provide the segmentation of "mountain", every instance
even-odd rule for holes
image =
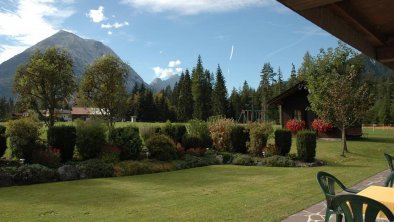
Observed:
[[[16,70],[18,65],[26,63],[28,61],[35,50],[45,51],[48,48],[54,46],[64,48],[69,52],[73,61],[73,69],[77,79],[79,81],[85,69],[85,68],[95,60],[105,54],[112,54],[118,57],[112,49],[98,41],[90,39],[84,39],[72,33],[61,30],[53,35],[41,41],[35,45],[27,49],[23,52],[0,64],[0,96],[12,97],[12,87]],[[128,89],[132,89],[137,84],[141,85],[142,82],[147,85],[139,75],[130,67],[131,73],[128,80]]]
[[[157,92],[161,90],[167,88],[165,87],[170,86],[173,90],[175,83],[179,81],[180,77],[179,75],[174,75],[165,80],[163,80],[159,78],[155,78],[150,84],[150,88],[155,92]]]

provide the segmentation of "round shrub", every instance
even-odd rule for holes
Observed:
[[[173,141],[168,137],[167,136],[158,134],[158,135],[151,136],[145,143],[145,144],[149,150],[150,153],[152,158],[159,160],[165,161],[174,159],[176,156],[176,147]]]
[[[272,134],[273,130],[273,128],[271,124],[263,124],[255,123],[249,125],[250,142],[248,144],[248,152],[253,155],[257,156],[261,155],[263,150],[266,146],[267,145],[268,137]]]
[[[33,184],[40,183],[50,182],[55,181],[58,179],[56,170],[48,168],[39,164],[32,164],[30,165],[21,165],[23,166],[17,168],[13,176],[14,183],[17,185]]]
[[[297,134],[297,154],[299,159],[302,160],[306,162],[313,162],[316,154],[316,134],[314,131],[306,130],[304,131],[299,131]]]
[[[102,160],[98,159],[91,159],[78,163],[76,167],[80,176],[80,178],[84,179],[87,178],[94,178],[111,177],[115,174],[114,173],[113,165]]]
[[[169,137],[175,141],[173,142],[179,143],[183,140],[182,139],[186,133],[186,129],[185,125],[181,124],[171,124],[171,122],[167,122],[161,129],[161,132]]]
[[[292,141],[292,136],[291,131],[284,129],[277,129],[275,132],[275,144],[278,148],[280,152],[280,155],[284,156],[288,154],[290,152]]]
[[[139,134],[139,130],[137,127],[129,126],[128,127],[116,128],[111,130],[109,134],[109,143],[116,146],[121,149],[120,150],[120,154],[119,158],[122,160],[136,159],[138,158],[142,148],[142,141]]]
[[[51,148],[55,148],[60,149],[60,154],[62,162],[66,162],[72,160],[74,152],[74,150],[76,142],[76,128],[73,126],[53,126],[48,129],[47,134],[47,138],[48,144]]]
[[[230,135],[232,147],[234,152],[241,153],[247,153],[247,143],[249,140],[249,132],[245,127],[238,125],[237,125],[233,127],[231,131],[231,137]]]
[[[39,133],[41,125],[37,119],[33,118],[24,118],[16,120],[9,121],[6,133],[9,137],[10,143],[10,147],[12,152],[12,156],[13,156],[19,159],[25,159],[25,162],[31,163],[32,157],[34,150],[38,149],[38,142],[40,133]]]
[[[252,157],[246,154],[235,154],[233,157],[232,164],[237,165],[245,165],[247,166],[254,165],[254,161],[253,161]]]
[[[89,121],[78,121],[76,125],[76,131],[77,135],[76,144],[78,151],[80,155],[83,160],[95,158],[99,156],[102,149],[106,141],[105,138],[105,134],[106,130],[105,126],[102,122],[95,120]]]
[[[200,148],[204,147],[204,143],[200,137],[199,136],[191,135],[185,135],[183,139],[182,140],[182,144],[185,150],[187,150],[193,148]]]
[[[276,167],[293,167],[295,166],[295,162],[291,159],[288,157],[281,156],[277,155],[275,155],[263,159],[262,164],[262,165]]]
[[[6,138],[6,127],[2,125],[0,125],[0,157],[2,157],[3,156],[5,152],[7,147]]]

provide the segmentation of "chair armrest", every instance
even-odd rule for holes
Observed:
[[[360,190],[348,188],[345,189],[346,192],[356,194],[360,192]]]

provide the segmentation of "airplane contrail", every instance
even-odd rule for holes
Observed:
[[[232,45],[231,50],[231,51],[230,55],[229,60],[232,60],[234,49],[234,45]]]

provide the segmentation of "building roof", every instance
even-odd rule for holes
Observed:
[[[306,90],[306,83],[305,81],[301,81],[292,87],[288,89],[279,95],[275,97],[268,101],[268,105],[280,105],[284,99],[285,99],[291,95],[292,95],[297,92],[301,90]]]
[[[90,112],[89,108],[85,107],[72,107],[72,109],[71,114],[74,115],[89,115],[90,113]]]
[[[291,9],[333,35],[362,52],[372,58],[373,58],[394,70],[394,0],[277,0]]]

